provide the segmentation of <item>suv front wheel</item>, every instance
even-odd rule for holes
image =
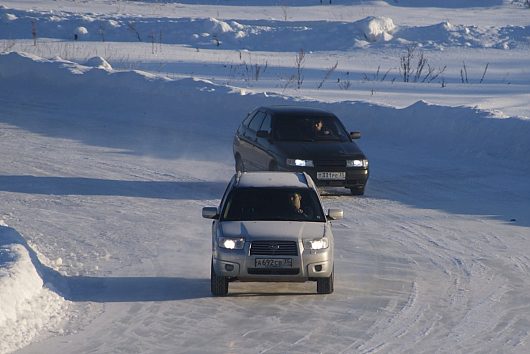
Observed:
[[[329,294],[333,293],[334,289],[334,270],[328,278],[321,278],[317,279],[317,293],[320,294]]]
[[[212,260],[211,269],[211,293],[215,296],[225,296],[228,294],[228,290],[229,284],[227,277],[221,276],[216,275],[213,265],[213,261]]]

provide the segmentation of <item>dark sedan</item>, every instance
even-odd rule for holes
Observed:
[[[269,106],[256,108],[243,120],[234,137],[233,148],[236,171],[303,171],[308,173],[318,186],[344,187],[350,189],[353,195],[363,195],[369,174],[368,161],[364,154],[353,140],[361,137],[359,132],[348,133],[339,119],[332,113],[318,109],[294,106]]]

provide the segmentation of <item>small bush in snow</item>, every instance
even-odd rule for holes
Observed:
[[[338,65],[338,61],[336,61],[336,63],[326,71],[325,75],[321,82],[318,84],[317,89],[320,89],[327,80],[336,69]]]
[[[296,71],[296,76],[297,88],[300,89],[302,85],[304,79],[303,74],[303,70],[305,62],[305,53],[303,49],[300,49],[295,59]]]
[[[408,47],[406,53],[401,56],[400,59],[399,71],[404,83],[405,82],[431,82],[438,78],[445,70],[447,66],[437,69],[430,66],[427,59],[422,51],[417,52],[416,47]],[[467,71],[466,73],[466,80],[467,78]]]

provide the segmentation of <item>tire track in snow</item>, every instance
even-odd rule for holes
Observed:
[[[468,223],[478,223],[471,218],[455,216],[453,224],[448,224],[445,215],[430,211],[420,211],[411,215],[399,215],[401,211],[394,208],[397,204],[384,202],[376,212],[383,215],[369,215],[379,223],[390,222],[388,235],[382,235],[386,241],[399,244],[395,251],[407,255],[415,275],[413,301],[398,308],[389,305],[387,309],[390,317],[383,317],[366,330],[371,333],[369,339],[360,345],[354,343],[343,352],[353,348],[361,352],[393,352],[414,351],[416,344],[425,343],[435,352],[441,348],[450,351],[458,351],[479,346],[481,338],[485,340],[502,327],[507,328],[505,337],[496,341],[524,343],[527,333],[518,333],[520,340],[513,340],[513,329],[518,332],[516,324],[506,324],[506,314],[494,306],[513,297],[507,284],[512,283],[505,271],[506,266],[493,264],[483,261],[499,251],[507,252],[506,244],[493,233],[483,232],[477,235],[460,235],[459,226]],[[510,257],[506,260],[520,273],[527,275],[528,257]],[[351,213],[367,215],[373,202],[366,198],[357,201],[356,206],[349,208]],[[368,227],[369,223],[359,221],[359,226]]]

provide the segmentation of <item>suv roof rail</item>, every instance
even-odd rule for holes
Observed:
[[[317,189],[316,188],[316,186],[313,181],[310,177],[307,172],[302,172],[303,175],[306,183],[309,187]]]
[[[235,184],[238,185],[240,181],[241,175],[242,177],[242,173],[241,171],[237,171],[235,178]]]

